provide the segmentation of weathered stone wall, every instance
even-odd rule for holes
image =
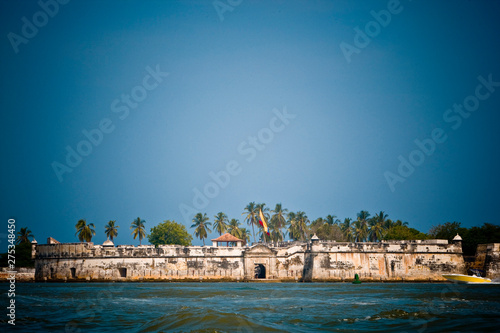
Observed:
[[[495,279],[500,278],[500,243],[493,243],[491,244],[486,244],[486,249],[485,262],[484,269],[486,273],[486,277],[491,279]]]
[[[242,248],[224,247],[205,247],[161,246],[157,248],[153,246],[141,246],[137,247],[129,246],[105,247],[88,243],[77,243],[73,244],[60,244],[38,245],[35,263],[37,280],[50,279],[64,280],[69,279],[104,280],[140,280],[147,279],[160,280],[209,278],[210,279],[235,279],[239,277],[243,277]]]
[[[445,240],[428,240],[426,241],[398,241],[374,243],[344,243],[315,241],[311,243],[283,243],[275,247],[260,244],[244,248],[237,247],[161,246],[157,248],[153,246],[129,246],[105,247],[88,243],[72,243],[37,245],[35,263],[36,269],[35,280],[197,280],[250,280],[255,278],[256,267],[264,271],[266,279],[310,281],[341,281],[353,278],[356,273],[364,280],[385,281],[442,281],[441,273],[466,273],[460,244],[450,244]],[[498,260],[493,262],[498,269]]]

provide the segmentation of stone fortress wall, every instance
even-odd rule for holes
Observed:
[[[156,247],[152,246],[105,246],[88,243],[37,244],[35,256],[35,281],[138,281],[142,280],[191,281],[209,280],[228,281],[245,281],[249,280],[262,281],[276,280],[287,281],[339,281],[352,280],[357,273],[363,281],[444,281],[441,275],[447,273],[466,273],[462,252],[461,241],[449,244],[447,240],[387,241],[374,243],[370,242],[356,243],[321,241],[316,239],[307,243],[303,242],[286,242],[274,245],[268,244],[258,244],[248,247],[187,246],[169,245]]]

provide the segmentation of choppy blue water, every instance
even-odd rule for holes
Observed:
[[[500,331],[500,285],[413,284],[409,283],[366,283],[359,285],[347,283],[37,283],[33,284],[17,284],[16,299],[16,332],[99,332],[118,331],[147,332],[263,332],[364,331],[399,332],[403,331],[424,332],[463,331]],[[1,325],[10,331],[6,316],[2,313]],[[6,290],[8,284],[0,284]]]

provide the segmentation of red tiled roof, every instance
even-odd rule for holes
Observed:
[[[241,241],[243,240],[239,239],[232,235],[228,233],[225,233],[225,234],[215,239],[212,239],[212,241],[223,242],[234,242]]]

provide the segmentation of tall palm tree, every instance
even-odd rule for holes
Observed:
[[[302,242],[303,241],[306,240],[307,225],[309,222],[309,220],[305,213],[306,212],[298,211],[296,215],[297,223],[300,233]]]
[[[256,241],[254,229],[254,225],[258,222],[256,220],[256,216],[258,213],[257,208],[255,202],[250,202],[245,208],[244,214],[243,212],[242,215],[246,214],[245,219],[246,223],[252,226],[252,231],[254,242]]]
[[[246,228],[242,228],[240,229],[241,231],[241,237],[238,237],[244,241],[244,245],[248,242],[250,241],[250,237],[249,230],[246,229]]]
[[[385,225],[381,222],[376,222],[375,224],[370,227],[368,235],[370,241],[376,242],[382,239],[385,231],[384,226]]]
[[[34,236],[30,230],[26,227],[25,228],[21,228],[19,232],[17,234],[17,239],[16,243],[18,244],[25,243],[31,243],[30,238],[34,240]]]
[[[273,214],[270,221],[273,225],[275,227],[273,231],[278,233],[277,234],[277,240],[283,240],[283,235],[281,231],[281,230],[286,224],[286,216],[288,212],[288,209],[284,208],[282,208],[282,205],[283,204],[280,203],[276,204],[275,209],[271,211]]]
[[[132,229],[133,239],[135,239],[139,236],[140,245],[142,245],[142,239],[146,236],[144,224],[146,223],[146,221],[141,219],[142,218],[138,217],[131,224],[130,230],[131,229]]]
[[[353,241],[353,236],[351,230],[352,232],[351,225],[352,219],[350,218],[345,218],[344,221],[341,226],[341,231],[343,232],[345,239],[349,242]]]
[[[241,223],[236,219],[231,219],[231,220],[229,223],[229,233],[234,236],[240,239],[242,239],[242,229],[240,229],[240,227]]]
[[[289,212],[288,217],[288,222],[287,222],[289,226],[288,229],[288,234],[291,240],[298,240],[300,237],[300,229],[298,225],[297,215],[293,212]]]
[[[118,235],[117,228],[119,228],[119,226],[115,225],[116,221],[111,219],[105,227],[105,233],[108,239],[110,239],[112,242],[114,238],[115,237]]]
[[[370,241],[374,241],[375,242],[381,239],[382,239],[383,236],[386,230],[387,221],[388,215],[384,213],[386,212],[380,211],[381,212],[377,214],[376,213],[374,217],[369,220],[369,223],[370,227],[368,236]]]
[[[336,215],[328,215],[325,219],[326,223],[330,224],[328,225],[333,225],[339,223],[340,221],[338,220]]]
[[[77,235],[78,233],[78,237],[81,243],[82,242],[90,242],[92,238],[92,236],[96,234],[94,229],[95,227],[93,223],[89,223],[88,225],[85,219],[80,219],[75,226],[77,230],[78,231],[74,234]]]
[[[211,232],[209,226],[211,226],[211,222],[208,222],[209,218],[208,218],[207,214],[197,213],[193,219],[193,223],[194,223],[191,227],[191,228],[195,228],[195,236],[199,238],[203,241],[203,245],[205,245],[204,240],[208,236],[208,232]]]
[[[227,222],[228,218],[227,215],[222,212],[219,212],[218,214],[214,216],[215,220],[214,221],[213,228],[220,234],[218,235],[222,235],[223,232],[227,231],[228,227]]]
[[[362,210],[357,214],[357,219],[361,221],[366,224],[369,218],[370,214],[368,211]]]
[[[368,230],[367,225],[363,220],[359,219],[355,221],[354,222],[352,226],[352,234],[355,242],[361,242],[365,240],[367,236]]]

